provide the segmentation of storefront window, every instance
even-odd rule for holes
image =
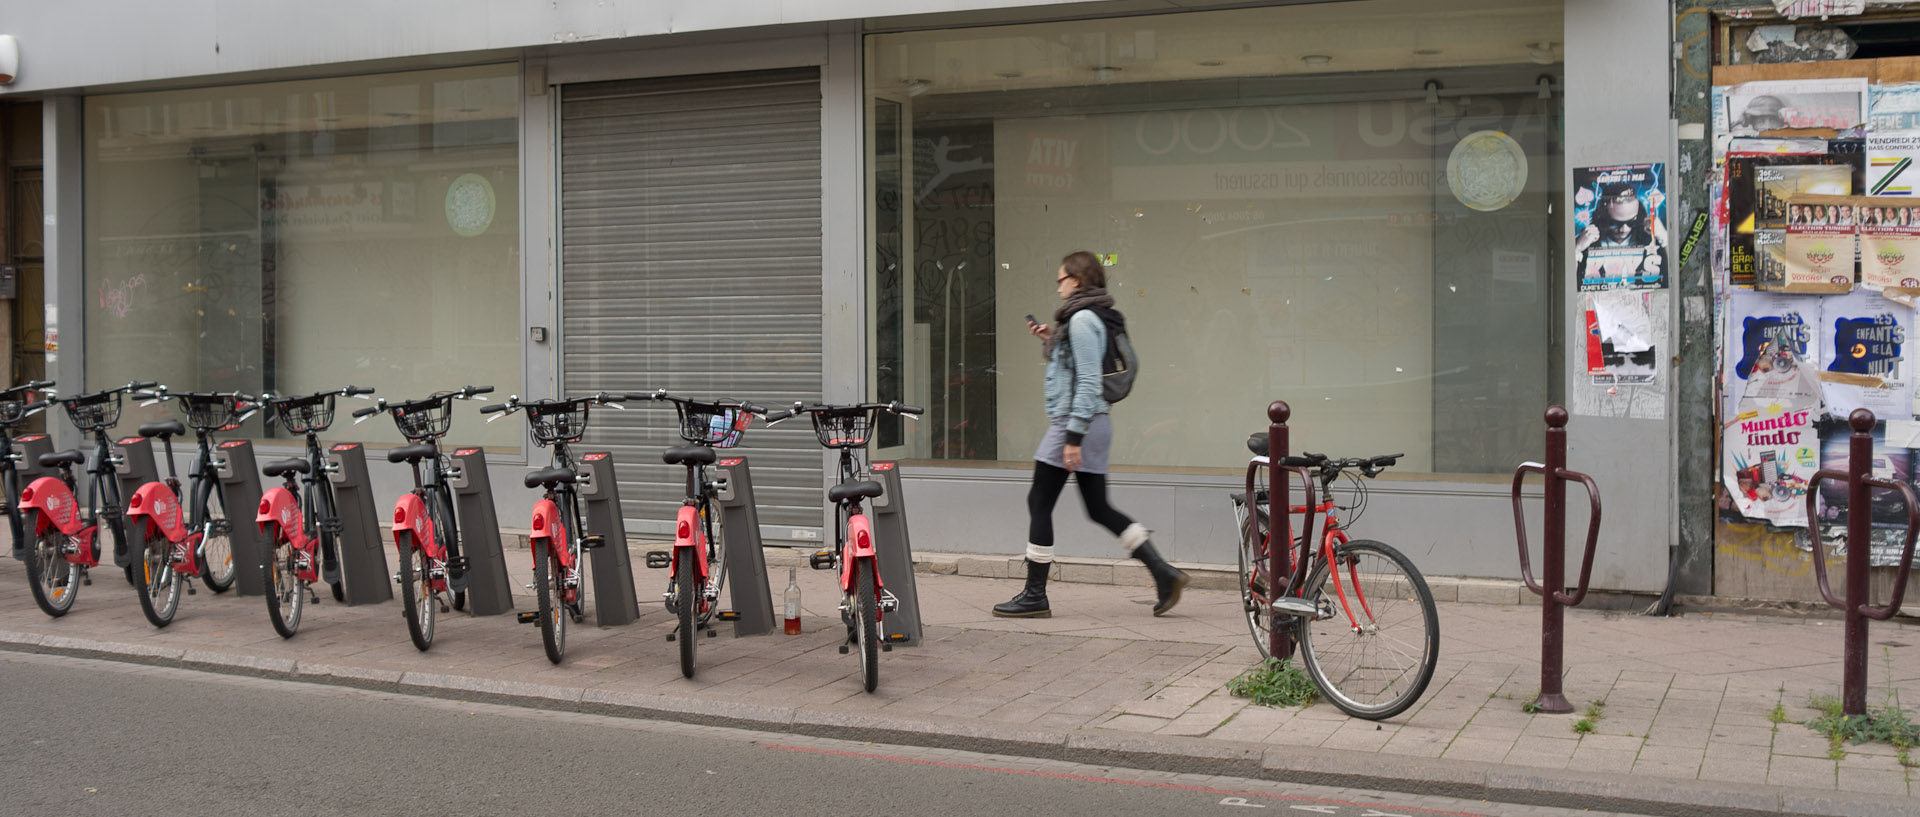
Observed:
[[[1055,271],[1063,255],[1082,248],[1101,255],[1143,367],[1132,395],[1116,409],[1115,465],[1144,468],[1223,467],[1245,459],[1245,435],[1263,429],[1269,400],[1290,402],[1295,447],[1341,455],[1404,453],[1403,472],[1507,473],[1537,447],[1539,411],[1559,393],[1557,246],[1561,218],[1550,210],[1560,183],[1559,2],[1428,3],[1421,0],[1370,1],[872,36],[868,37],[871,380],[875,397],[926,404],[926,420],[879,436],[892,455],[950,461],[1027,462],[1043,432],[1043,359],[1024,316],[1052,323]]]
[[[86,385],[90,389],[136,380],[159,380],[176,391],[235,391],[301,394],[353,384],[371,386],[388,399],[414,398],[468,384],[492,384],[504,393],[517,391],[521,377],[517,138],[519,97],[516,66],[510,64],[408,73],[98,97],[86,101]],[[463,405],[454,429],[459,441],[514,446],[522,440],[518,424],[481,424],[473,405]],[[398,442],[399,435],[385,418],[357,426],[342,415],[328,439]],[[121,422],[175,416],[171,407],[128,412]],[[242,434],[274,436],[253,423]],[[343,400],[341,412],[367,404]]]

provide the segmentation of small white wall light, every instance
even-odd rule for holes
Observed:
[[[0,85],[12,84],[18,73],[19,61],[19,49],[17,39],[11,35],[0,35]]]

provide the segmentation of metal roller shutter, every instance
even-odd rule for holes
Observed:
[[[820,92],[817,69],[805,69],[569,85],[561,89],[560,118],[562,379],[565,393],[667,391],[697,398],[737,398],[771,406],[821,398],[822,313]],[[614,451],[629,533],[655,537],[667,531],[684,495],[684,467],[663,465],[660,451],[681,442],[672,405],[635,401],[624,411],[596,411],[584,447]],[[823,515],[821,453],[803,420],[770,430],[756,423],[736,452],[750,458],[762,533],[770,541],[818,541]]]

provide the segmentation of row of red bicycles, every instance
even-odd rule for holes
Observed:
[[[352,386],[300,396],[251,395],[237,392],[174,393],[156,382],[142,382],[60,398],[44,380],[0,391],[0,475],[17,558],[25,560],[35,602],[51,617],[64,616],[108,554],[138,592],[142,613],[155,627],[167,627],[197,580],[218,594],[232,587],[237,570],[230,542],[233,518],[224,504],[214,453],[218,433],[233,431],[258,413],[305,441],[303,456],[265,463],[261,473],[282,481],[265,491],[253,516],[266,544],[261,573],[270,623],[283,638],[296,635],[317,582],[327,584],[341,601],[339,540],[342,530],[329,474],[336,466],[320,443],[342,398],[372,399],[374,389]],[[898,603],[880,580],[874,531],[861,505],[884,489],[868,478],[863,453],[881,412],[916,417],[922,409],[898,403],[801,404],[775,411],[743,401],[695,399],[658,392],[522,401],[516,397],[481,409],[493,421],[522,412],[535,442],[550,451],[549,466],[527,473],[524,486],[543,492],[529,523],[536,608],[519,619],[538,624],[546,654],[556,665],[564,659],[568,626],[585,618],[587,551],[609,544],[588,528],[579,493],[592,475],[581,468],[570,446],[582,441],[591,411],[639,401],[672,403],[684,445],[665,449],[663,461],[687,468],[686,497],[676,515],[672,548],[647,554],[648,566],[670,570],[664,605],[677,621],[669,640],[678,642],[682,674],[693,677],[700,634],[712,635],[726,581],[725,535],[714,504],[726,483],[711,472],[718,450],[737,446],[755,418],[771,425],[806,414],[822,447],[839,451],[838,482],[827,492],[837,517],[835,547],[812,556],[813,568],[839,571],[846,639],[839,651],[858,651],[866,690],[877,688],[879,654],[905,635],[885,633],[885,617]],[[409,465],[415,487],[396,501],[391,518],[403,610],[411,641],[422,652],[432,646],[439,614],[464,608],[468,578],[451,486],[463,477],[455,461],[441,453],[439,442],[451,429],[454,401],[479,399],[493,388],[469,386],[414,400],[376,402],[352,413],[356,423],[386,413],[408,443],[388,450],[388,461]],[[138,434],[161,441],[168,477],[141,486],[122,503],[117,472],[125,464],[108,437],[127,398],[149,405],[176,401],[186,419],[142,424]],[[40,455],[38,463],[57,473],[20,488],[15,437],[29,417],[60,405],[76,428],[91,438],[91,455],[77,448]],[[192,430],[198,447],[184,486],[175,470],[172,441]]]

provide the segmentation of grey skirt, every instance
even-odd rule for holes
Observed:
[[[1096,474],[1107,474],[1113,430],[1109,415],[1102,413],[1094,416],[1084,436],[1081,447],[1082,465],[1078,470]],[[1063,451],[1066,443],[1067,418],[1050,418],[1050,424],[1034,456],[1037,461],[1065,469]]]

